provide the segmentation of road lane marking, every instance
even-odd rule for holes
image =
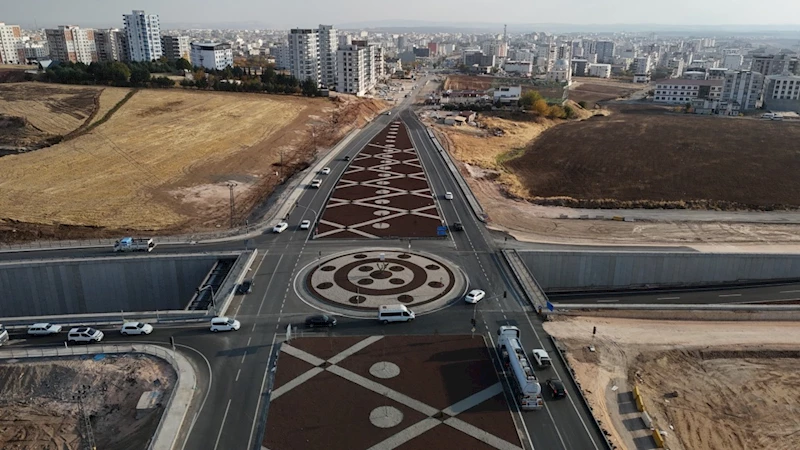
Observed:
[[[253,448],[251,447],[252,441],[256,426],[259,422],[259,414],[261,399],[265,395],[264,388],[268,373],[270,372],[270,365],[272,358],[275,341],[277,335],[273,334],[272,342],[270,348],[270,355],[267,362],[264,373],[257,403],[256,410],[255,410],[253,423],[251,427],[250,437],[249,437],[247,449]]]
[[[261,301],[260,305],[256,314],[257,316],[259,315],[265,301],[269,292],[269,289],[273,280],[275,274],[280,266],[280,264],[284,255],[282,253],[278,261],[267,285],[267,287]]]
[[[220,426],[214,449],[215,450],[218,448],[219,442],[223,431],[226,418],[228,414],[231,402],[231,399],[229,399],[224,415],[222,419],[222,422]]]
[[[242,368],[238,369],[237,374],[235,380],[236,381],[238,381],[239,378],[241,373],[241,369]]]
[[[780,291],[779,293],[783,294],[786,293],[796,293],[800,292],[800,290],[790,290],[786,291]]]
[[[597,300],[597,303],[612,303],[619,302],[619,299],[604,299],[600,300]]]
[[[657,298],[657,300],[676,300],[681,298],[679,297],[659,297],[661,298]]]
[[[719,297],[738,297],[742,295],[743,294],[720,294]]]

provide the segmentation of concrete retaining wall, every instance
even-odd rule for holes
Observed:
[[[800,278],[800,255],[750,254],[657,253],[636,252],[518,251],[520,257],[545,291],[564,290],[580,288],[623,288],[641,286],[655,287],[661,286],[694,285],[752,280],[768,280]]]
[[[201,254],[189,256],[146,256],[36,261],[0,264],[0,307],[5,317],[100,313],[126,311],[181,310],[218,258],[217,254]]]

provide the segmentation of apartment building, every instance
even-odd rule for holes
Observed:
[[[133,10],[131,14],[122,15],[128,44],[129,60],[137,62],[159,60],[163,54],[160,36],[160,27],[159,16],[155,14],[147,14],[141,10]]]
[[[169,61],[175,61],[182,58],[191,61],[191,45],[189,36],[175,36],[165,35],[161,37],[161,41],[163,54],[167,59]]]
[[[25,60],[40,60],[49,58],[49,47],[46,41],[44,43],[28,41],[24,43],[24,56]]]
[[[286,45],[278,45],[269,48],[269,54],[275,58],[275,68],[281,70],[289,70],[291,64],[290,57],[289,47]]]
[[[319,47],[319,29],[291,29],[288,38],[289,68],[290,74],[301,81],[311,79],[319,85],[320,81]]]
[[[193,42],[191,45],[190,55],[192,66],[201,67],[212,70],[223,70],[229,66],[233,67],[233,57],[231,44],[227,43],[211,42]]]
[[[337,52],[337,79],[336,84],[338,91],[359,96],[365,95],[368,89],[367,77],[367,66],[370,62],[367,48],[352,44],[340,47]]]
[[[784,53],[776,55],[752,55],[752,60],[751,71],[760,73],[765,76],[770,75],[794,74],[796,75],[800,74],[800,66],[798,62],[798,57]]]
[[[50,58],[55,61],[90,64],[92,62],[98,61],[98,57],[93,29],[83,29],[77,26],[67,25],[69,26],[60,26],[56,29],[46,29],[45,33],[50,52]]]
[[[766,77],[765,82],[764,107],[768,108],[772,110],[800,112],[800,76],[794,75],[771,75]]]
[[[726,68],[732,70],[738,70],[742,68],[743,64],[743,56],[740,54],[725,54],[721,66],[721,67]]]
[[[721,97],[723,86],[723,80],[714,80],[672,79],[657,82],[654,92],[653,98],[656,103],[679,104],[685,104],[697,99],[706,99],[719,101]]]
[[[742,112],[749,110],[760,108],[763,102],[764,76],[760,73],[753,71],[730,71],[726,75],[723,86],[720,102],[720,113],[731,115],[737,115]]]
[[[527,77],[531,76],[533,69],[533,63],[530,61],[518,61],[506,60],[503,64],[503,70],[510,74],[516,74]]]
[[[365,49],[367,61],[365,63],[365,67],[366,71],[365,76],[365,81],[368,91],[372,89],[376,85],[379,78],[378,76],[376,64],[375,64],[377,52],[377,46],[369,44],[367,40],[353,40],[351,44]]]
[[[320,84],[326,88],[336,88],[337,72],[336,66],[337,62],[337,51],[339,44],[337,34],[337,30],[331,25],[319,25],[318,30],[318,37],[320,73]]]
[[[588,75],[591,77],[610,78],[611,74],[611,64],[588,64]]]
[[[615,43],[612,41],[597,41],[595,46],[597,57],[597,62],[605,64],[613,64],[615,55]]]
[[[572,72],[573,76],[586,76],[588,68],[589,62],[584,59],[572,59],[571,63],[572,65]]]
[[[126,33],[118,29],[104,29],[102,30],[94,30],[95,41],[98,59],[98,61],[104,62],[113,61],[128,61],[129,59]]]
[[[635,75],[645,75],[650,73],[651,69],[651,59],[649,55],[647,56],[635,57],[631,66],[631,69]]]
[[[17,25],[10,25],[0,22],[0,64],[21,64],[25,62],[25,54],[21,40],[21,28]]]
[[[570,64],[567,60],[563,59],[558,59],[555,63],[551,69],[547,72],[546,76],[546,80],[551,82],[566,83],[567,85],[571,84],[572,69]]]

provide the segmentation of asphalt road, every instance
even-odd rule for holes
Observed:
[[[321,189],[307,188],[286,219],[290,228],[281,234],[266,233],[253,240],[260,253],[250,271],[255,284],[250,294],[235,297],[227,314],[241,321],[240,331],[216,334],[209,332],[205,324],[155,330],[151,336],[126,338],[168,343],[172,336],[183,351],[188,352],[208,388],[198,412],[192,412],[185,449],[257,449],[263,434],[277,346],[289,324],[297,325],[316,310],[299,298],[292,287],[292,281],[302,267],[330,254],[365,246],[406,248],[409,241],[312,241],[309,230],[299,230],[298,225],[304,219],[316,221],[337,179],[347,167],[344,155],[354,155],[382,129],[399,115],[408,125],[412,141],[418,151],[446,223],[461,222],[465,231],[452,233],[447,239],[412,241],[412,248],[432,253],[450,260],[468,274],[471,288],[481,288],[487,292],[487,298],[473,308],[458,301],[442,311],[420,317],[412,323],[381,326],[375,321],[342,317],[331,335],[472,333],[470,318],[477,321],[476,334],[482,335],[493,347],[497,328],[505,323],[520,326],[525,349],[544,348],[553,354],[554,350],[537,317],[532,315],[502,258],[492,236],[470,211],[455,181],[429,139],[425,128],[408,108],[410,99],[403,100],[390,116],[380,116],[362,130],[329,165],[332,173],[323,177]],[[564,380],[570,393],[566,399],[552,400],[545,395],[545,409],[534,412],[514,412],[513,416],[529,440],[525,448],[586,450],[603,448],[601,435],[592,427],[589,413],[574,394],[577,388],[570,382],[565,368],[554,358],[554,367],[538,374],[542,380],[555,376]],[[0,260],[108,256],[106,248],[0,254]],[[158,247],[159,253],[240,249],[244,243],[235,241],[223,244]],[[57,344],[62,337],[37,340],[35,344]],[[455,195],[452,201],[443,200],[443,194],[449,191]]]
[[[800,302],[800,284],[787,284],[752,287],[730,288],[720,288],[704,290],[665,290],[656,292],[640,293],[618,293],[553,296],[549,298],[554,305],[563,304],[585,304],[589,303],[608,304],[729,304],[767,302]]]

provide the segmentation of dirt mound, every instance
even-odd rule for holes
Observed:
[[[129,450],[145,448],[161,417],[161,408],[140,419],[135,419],[135,408],[142,393],[153,390],[164,391],[162,399],[166,401],[175,382],[175,371],[164,361],[142,355],[100,355],[91,359],[66,359],[8,363],[0,364],[0,445],[3,449],[30,450],[48,448],[64,450],[81,450],[83,442],[78,399],[79,389],[86,392],[82,395],[84,408],[89,417],[97,448],[113,450]]]
[[[21,153],[34,150],[52,145],[60,141],[61,136],[52,135],[44,132],[33,125],[24,117],[6,115],[0,113],[0,156]]]
[[[0,70],[0,83],[17,83],[26,81],[26,73],[21,70]]]

